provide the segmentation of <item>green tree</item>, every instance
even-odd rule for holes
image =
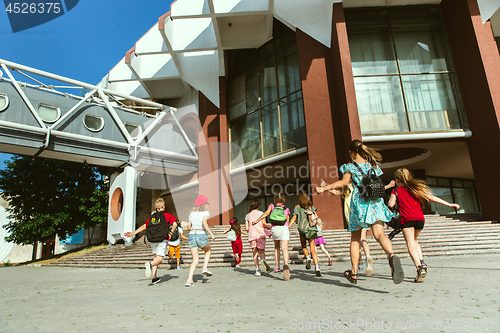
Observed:
[[[10,206],[8,210],[11,221],[3,227],[12,233],[5,240],[24,245],[54,238],[56,234],[63,239],[81,229],[94,228],[107,221],[108,191],[108,185],[103,174],[104,170],[99,167],[72,162],[50,159],[15,156],[6,162],[6,167],[0,171],[0,189]]]

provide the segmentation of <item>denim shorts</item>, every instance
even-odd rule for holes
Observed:
[[[205,247],[209,245],[209,242],[208,237],[206,233],[199,233],[193,234],[195,233],[191,233],[189,234],[188,243],[188,247],[191,248],[199,247],[201,248]]]

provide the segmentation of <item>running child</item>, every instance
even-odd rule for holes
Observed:
[[[289,258],[288,248],[289,236],[289,216],[290,214],[289,209],[284,207],[285,199],[284,192],[275,193],[274,198],[274,204],[270,204],[266,212],[259,217],[256,221],[252,222],[253,226],[262,221],[263,228],[270,229],[275,245],[274,253],[275,253],[276,266],[273,272],[279,272],[280,270],[279,264],[280,260],[280,246],[283,253],[284,264],[283,267],[283,277],[286,282],[290,279]],[[269,223],[266,223],[265,218],[269,216]]]
[[[256,270],[254,275],[261,276],[261,271],[259,265],[259,258],[267,273],[271,269],[265,259],[265,253],[266,237],[270,234],[268,230],[264,228],[262,224],[252,224],[264,213],[259,210],[260,206],[260,201],[253,199],[250,201],[248,213],[245,218],[245,230],[248,231],[248,240],[252,249],[253,258]]]
[[[241,230],[241,227],[236,217],[233,217],[230,222],[230,227],[223,232],[223,234],[225,234],[231,231],[233,231],[235,235],[235,240],[231,242],[233,253],[236,263],[235,267],[239,268],[240,266],[243,247],[241,238],[241,234],[247,234],[246,232]]]

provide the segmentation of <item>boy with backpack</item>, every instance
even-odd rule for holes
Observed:
[[[180,221],[179,220],[177,227],[174,232],[170,238],[168,242],[169,247],[169,251],[168,253],[169,259],[173,259],[175,255],[177,265],[176,269],[181,271],[180,260],[180,244],[182,239],[187,240],[189,239],[185,236],[184,236]]]
[[[153,262],[146,262],[145,265],[146,270],[145,274],[147,278],[152,277],[152,284],[160,283],[160,278],[157,277],[157,268],[162,262],[166,252],[167,242],[174,233],[177,227],[176,218],[169,213],[165,212],[165,204],[164,199],[160,198],[155,201],[155,212],[153,212],[151,216],[143,225],[133,232],[126,232],[123,236],[131,237],[146,229],[146,234],[147,238],[150,243],[154,257]]]

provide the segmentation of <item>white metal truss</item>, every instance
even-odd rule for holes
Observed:
[[[176,109],[168,106],[108,89],[39,70],[0,59],[0,65],[8,78],[0,76],[0,81],[10,82],[15,88],[37,122],[39,127],[2,120],[0,122],[0,127],[4,127],[36,133],[45,134],[45,141],[36,155],[48,147],[51,137],[58,137],[77,140],[109,146],[127,149],[132,163],[138,159],[138,153],[142,152],[165,157],[174,157],[182,160],[197,161],[198,157],[196,150],[178,120],[175,114]],[[127,143],[56,130],[57,126],[67,120],[85,102],[103,106],[107,109],[123,135],[126,139]],[[69,96],[75,99],[80,99],[78,103],[69,110],[51,125],[44,122],[40,117],[22,88],[23,86],[38,89],[42,91],[54,94]],[[167,150],[151,148],[141,144],[150,133],[162,125],[167,115],[173,118],[174,123],[178,128],[192,155],[184,154]],[[124,123],[115,110],[117,109],[138,114],[152,119],[140,136],[133,140]],[[25,73],[29,73],[68,84],[72,86],[53,86],[45,84]],[[71,88],[91,90],[84,97],[72,95],[56,89],[68,89]],[[39,85],[25,83],[15,79],[10,70],[18,72],[34,81]],[[132,101],[144,106],[137,108],[142,111],[135,110],[130,106],[126,106],[122,101]],[[144,108],[158,110],[155,116],[143,111]]]

